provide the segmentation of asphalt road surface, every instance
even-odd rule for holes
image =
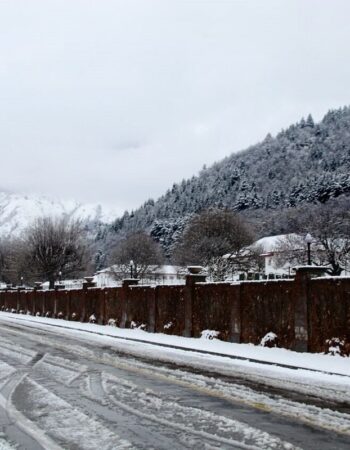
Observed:
[[[22,449],[167,449],[312,449],[323,450],[350,449],[350,405],[324,402],[313,397],[296,395],[236,378],[203,373],[186,368],[139,359],[117,352],[113,348],[67,336],[56,331],[37,330],[23,325],[0,320],[0,450],[13,448]]]

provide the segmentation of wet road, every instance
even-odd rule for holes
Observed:
[[[0,320],[0,448],[49,449],[209,449],[350,449],[350,405],[326,405],[308,397],[285,395],[275,389],[271,391],[232,378],[215,376],[134,358],[115,352],[112,348],[61,335],[57,332],[43,331]]]

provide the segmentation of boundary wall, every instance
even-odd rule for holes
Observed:
[[[100,324],[108,324],[112,318],[117,326],[124,328],[138,327],[153,332],[198,337],[203,330],[214,330],[219,332],[219,338],[227,341],[258,344],[267,333],[273,332],[277,335],[279,346],[300,351],[322,352],[327,350],[327,340],[336,337],[350,343],[350,278],[313,278],[313,272],[305,267],[297,271],[295,280],[283,280],[245,281],[238,283],[205,283],[205,276],[192,274],[187,276],[185,285],[173,285],[150,286],[138,285],[136,280],[124,280],[122,287],[106,288],[85,287],[78,290],[26,290],[16,289],[0,291],[0,310],[59,318],[84,322],[95,321]]]

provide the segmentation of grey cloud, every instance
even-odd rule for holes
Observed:
[[[121,210],[135,208],[149,197],[161,195],[174,182],[198,172],[204,164],[209,164],[264,138],[268,132],[275,133],[311,112],[317,120],[329,109],[350,103],[349,1],[292,0],[206,1],[149,1],[47,0],[0,1],[0,142],[1,166],[11,170],[2,170],[1,183],[3,188],[110,204]]]

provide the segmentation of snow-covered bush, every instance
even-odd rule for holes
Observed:
[[[332,337],[334,338],[328,339],[325,341],[326,347],[325,353],[334,356],[338,355],[341,356],[350,356],[350,343],[345,341],[347,340],[344,338]]]
[[[17,310],[13,308],[11,309],[11,313],[17,313]]]
[[[203,330],[201,333],[201,338],[203,339],[207,339],[212,340],[217,339],[220,333],[220,332],[213,330]]]
[[[19,312],[19,314],[25,314],[25,312],[22,308]]]
[[[95,323],[97,322],[97,318],[96,318],[95,314],[92,314],[89,318],[89,323]]]
[[[48,311],[45,313],[45,317],[50,318],[52,314],[50,313],[52,312]]]
[[[37,311],[35,315],[37,316],[35,317],[40,317],[41,315],[42,314],[38,311],[38,313]]]
[[[57,318],[59,319],[63,319],[64,317],[64,315],[62,311],[60,311],[59,313],[58,311]]]
[[[71,314],[71,319],[72,321],[76,321],[78,318],[77,314],[74,312]]]
[[[279,345],[278,340],[278,336],[273,332],[269,332],[261,339],[260,344],[261,346],[271,348],[280,346]]]
[[[111,317],[108,321],[108,326],[116,327],[117,325],[116,320],[112,318]]]
[[[171,321],[167,323],[163,326],[163,329],[167,331],[168,331],[172,328],[173,328],[174,325],[172,321]]]
[[[146,330],[147,325],[142,323],[140,324],[136,323],[135,321],[131,321],[130,326],[130,328],[135,329]]]

